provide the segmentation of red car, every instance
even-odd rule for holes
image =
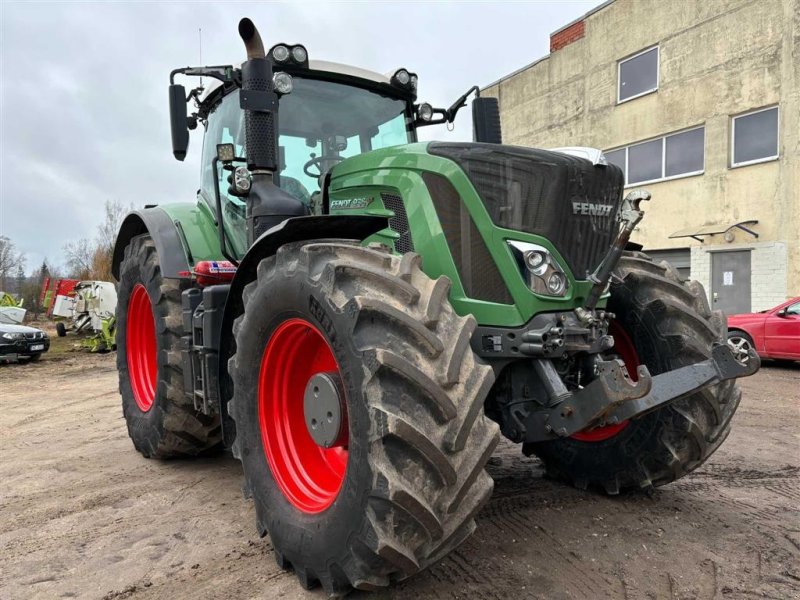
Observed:
[[[732,315],[728,317],[728,342],[738,359],[746,360],[748,350],[753,347],[762,358],[800,360],[800,297],[795,297],[769,310],[753,313]]]

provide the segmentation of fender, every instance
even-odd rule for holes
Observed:
[[[359,215],[321,215],[289,218],[264,233],[255,241],[239,264],[227,296],[221,327],[219,358],[219,376],[220,400],[219,413],[221,417],[224,443],[229,448],[235,436],[235,425],[227,412],[227,402],[232,396],[232,383],[228,374],[228,360],[234,353],[232,329],[234,320],[244,311],[242,295],[244,287],[257,277],[257,267],[263,259],[274,255],[280,247],[288,243],[311,240],[334,239],[343,239],[361,241],[389,226],[386,217]]]
[[[170,215],[161,208],[155,207],[134,211],[128,214],[122,222],[114,247],[112,261],[112,274],[119,281],[119,268],[124,256],[125,248],[133,237],[143,234],[149,233],[157,249],[162,274],[164,278],[177,278],[186,277],[185,273],[190,270],[185,248],[178,230]]]

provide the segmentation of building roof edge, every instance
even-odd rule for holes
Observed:
[[[553,53],[548,54],[522,67],[517,69],[493,82],[487,85],[480,87],[480,92],[499,84],[506,80],[511,78],[524,71],[531,68],[550,57]],[[606,0],[580,17],[559,28],[550,34],[551,37],[556,34],[583,20],[612,4],[615,0]]]

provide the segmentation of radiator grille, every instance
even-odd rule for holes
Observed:
[[[432,173],[424,173],[423,178],[431,197],[465,292],[469,298],[504,304],[513,304],[513,300],[501,275],[481,235],[454,187],[445,177]]]
[[[402,198],[398,195],[386,193],[382,193],[381,198],[385,208],[393,212],[394,216],[389,218],[389,228],[399,234],[400,238],[395,241],[395,249],[398,253],[403,254],[414,251],[414,247],[407,216],[404,204]]]
[[[525,148],[484,144],[457,144],[431,143],[428,148],[431,154],[445,156],[459,164],[479,194],[492,220],[497,226],[541,235],[553,243],[567,262],[575,277],[582,280],[597,266],[610,245],[617,231],[617,213],[623,191],[623,180],[621,170],[614,165],[596,166],[587,160],[555,152]],[[574,205],[585,203],[610,208],[603,216],[575,212]]]

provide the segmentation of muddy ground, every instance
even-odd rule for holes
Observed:
[[[256,536],[252,503],[242,499],[240,465],[229,456],[197,461],[158,462],[144,459],[131,448],[121,413],[113,357],[57,352],[36,364],[0,365],[0,598],[231,598],[324,598],[322,591],[303,592],[293,575],[276,568],[269,541]],[[463,547],[425,573],[378,595],[354,594],[349,598],[455,599],[460,598],[800,598],[800,365],[767,364],[759,374],[742,382],[745,393],[730,436],[719,452],[693,474],[652,494],[607,498],[544,479],[538,460],[522,458],[517,447],[503,443],[489,466],[496,483],[493,499],[480,515],[478,531]]]

